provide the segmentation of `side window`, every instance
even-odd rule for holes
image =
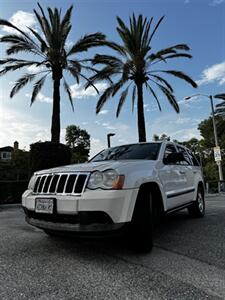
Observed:
[[[177,153],[176,148],[171,144],[170,146],[170,144],[166,146],[164,154],[163,161],[165,164],[172,164],[172,163],[169,163],[167,161],[168,156],[173,153]],[[173,163],[173,164],[180,164],[178,162],[177,163]]]
[[[190,157],[186,151],[185,148],[184,148],[177,146],[179,152],[183,154],[184,158],[184,160],[179,163],[182,165],[192,165],[192,161],[191,161]]]
[[[191,151],[188,151],[188,153],[192,160],[194,166],[200,166],[199,162],[195,156]]]

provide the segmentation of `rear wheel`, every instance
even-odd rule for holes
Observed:
[[[136,201],[136,203],[132,219],[130,229],[130,241],[134,249],[140,252],[151,252],[153,245],[153,205],[152,194],[148,190],[144,189],[140,191]]]
[[[197,197],[193,204],[188,208],[188,210],[189,214],[193,217],[204,217],[205,213],[205,207],[204,192],[203,190],[199,185],[197,193]]]

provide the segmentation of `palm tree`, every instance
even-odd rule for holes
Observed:
[[[216,105],[216,109],[215,111],[216,115],[220,116],[224,118],[225,118],[225,102],[223,102],[221,103]],[[225,101],[225,95],[224,93],[222,94],[218,94],[213,97],[224,101]]]
[[[109,76],[111,79],[116,77],[116,82],[111,81],[109,85],[99,99],[96,108],[96,113],[99,113],[103,106],[110,97],[114,97],[120,89],[126,86],[120,96],[116,114],[118,117],[129,91],[129,87],[133,84],[132,97],[132,111],[134,108],[136,98],[137,96],[137,114],[138,124],[139,142],[146,142],[146,137],[144,112],[143,91],[143,87],[147,88],[157,103],[160,111],[161,109],[160,103],[153,86],[157,86],[166,97],[177,113],[179,113],[179,107],[174,94],[174,90],[167,80],[160,74],[172,75],[184,80],[196,88],[197,84],[188,76],[181,71],[156,69],[155,65],[162,63],[166,63],[169,59],[182,57],[189,58],[193,57],[187,51],[191,49],[185,44],[178,44],[161,50],[155,53],[152,52],[152,39],[164,17],[160,18],[153,30],[151,30],[153,19],[148,20],[141,15],[136,18],[134,14],[130,19],[130,23],[128,27],[118,16],[117,18],[118,24],[117,31],[122,41],[121,45],[109,42],[104,43],[115,50],[118,56],[104,55],[97,54],[92,61],[93,65],[101,64],[103,67],[100,72],[90,77],[90,81],[86,85],[86,89],[92,83],[105,79]]]
[[[11,91],[10,96],[11,98],[22,88],[28,83],[34,80],[37,76],[39,77],[34,84],[31,99],[31,105],[36,99],[38,94],[43,86],[46,79],[49,75],[52,77],[53,85],[53,106],[51,132],[51,141],[58,144],[60,140],[60,85],[62,78],[64,81],[64,88],[67,93],[73,110],[74,109],[72,99],[70,87],[62,74],[66,71],[79,83],[80,78],[89,81],[83,71],[94,71],[94,68],[89,67],[85,64],[85,60],[80,60],[73,56],[88,50],[89,48],[99,46],[106,36],[99,32],[85,35],[82,37],[68,49],[66,46],[67,39],[72,27],[71,22],[71,17],[73,6],[68,9],[63,17],[61,17],[61,10],[48,8],[48,18],[38,2],[39,12],[34,9],[34,13],[40,26],[41,32],[40,33],[29,27],[30,35],[6,20],[0,19],[0,25],[6,26],[15,30],[15,33],[3,36],[0,40],[3,43],[8,43],[9,45],[6,51],[8,58],[0,60],[0,64],[5,66],[0,71],[0,75],[4,75],[10,71],[14,71],[31,66],[40,67],[39,71],[35,72],[31,74],[27,73],[18,79]],[[34,60],[22,59],[17,59],[11,56],[20,53],[31,54],[38,58]],[[97,93],[98,91],[94,85],[93,85]]]

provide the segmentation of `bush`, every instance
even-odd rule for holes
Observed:
[[[23,193],[27,188],[28,184],[28,180],[22,180],[18,181],[0,181],[0,204],[15,203],[21,203],[21,197]]]
[[[36,142],[38,143],[31,144],[30,147],[30,169],[31,173],[32,173],[36,171],[55,167],[70,164],[71,156],[71,151],[69,147],[63,144],[57,144],[50,142]]]

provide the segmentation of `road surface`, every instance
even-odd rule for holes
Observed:
[[[153,299],[225,299],[225,196],[217,197],[207,197],[207,206],[206,217],[202,219],[193,219],[189,217],[186,211],[180,212],[168,218],[155,232],[155,245],[151,254],[138,254],[127,247],[122,238],[104,239],[87,239],[53,238],[49,237],[43,232],[25,223],[22,209],[17,207],[11,208],[0,206],[0,300],[38,299],[42,300],[59,299]]]

